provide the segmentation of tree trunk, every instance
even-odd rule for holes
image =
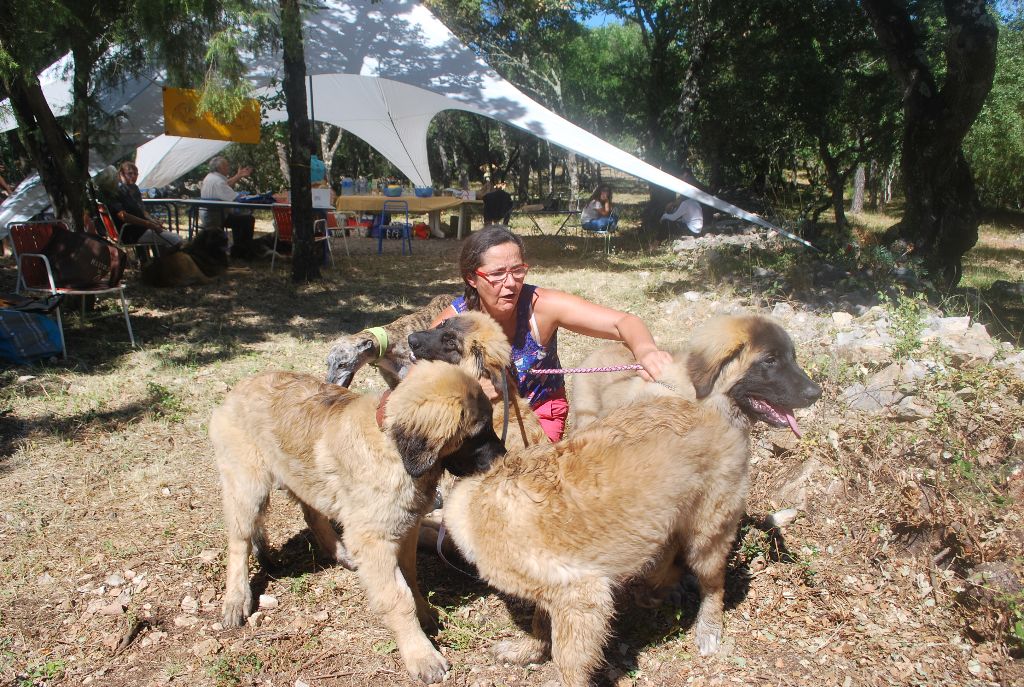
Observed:
[[[863,5],[886,55],[890,70],[905,92],[901,169],[906,200],[905,216],[892,232],[909,242],[922,258],[929,273],[943,287],[953,286],[960,280],[963,255],[977,242],[980,217],[980,204],[969,167],[961,147],[991,88],[995,68],[997,27],[984,0],[945,0],[943,6],[948,26],[945,47],[946,67],[944,81],[940,89],[930,65],[925,60],[925,43],[910,18],[906,4],[897,0],[865,0]]]
[[[275,144],[277,159],[282,176],[286,179],[288,179],[290,174],[289,167],[288,152],[287,147],[282,141],[277,141]]]
[[[876,160],[872,159],[868,169],[868,173],[867,186],[869,190],[869,207],[873,210],[877,210],[879,206],[879,195],[881,175],[880,172],[880,166]]]
[[[284,74],[283,85],[289,122],[290,146],[289,173],[291,193],[291,209],[293,229],[292,259],[293,263],[293,282],[300,283],[320,279],[320,256],[314,253],[310,165],[312,150],[312,135],[307,111],[306,68],[304,57],[300,0],[280,0]]]
[[[580,188],[579,167],[577,155],[571,151],[567,151],[566,164],[566,169],[569,181],[569,201],[571,209],[578,209],[578,203],[580,196]]]
[[[864,205],[866,178],[866,169],[863,163],[857,166],[854,177],[853,198],[852,197],[850,213],[862,213],[864,209]]]
[[[29,83],[20,73],[6,85],[13,109],[19,125],[19,134],[49,196],[55,217],[66,221],[77,230],[84,230],[85,189],[88,178],[81,170],[73,143],[59,124],[51,111],[38,82]]]

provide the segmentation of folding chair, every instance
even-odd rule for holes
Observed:
[[[278,241],[286,241],[294,245],[293,236],[293,227],[291,209],[291,205],[275,204],[272,208],[275,229],[271,269],[273,271],[277,253]],[[325,242],[325,249],[330,258],[332,267],[335,265],[328,234],[326,230],[326,219],[314,220],[314,245],[318,242]],[[318,233],[318,224],[320,228]]]
[[[401,248],[403,257],[406,253],[406,244],[408,244],[408,249],[410,256],[412,252],[411,227],[409,216],[408,201],[403,201],[385,200],[379,217],[378,224],[379,228],[378,235],[378,254],[382,254],[383,242],[386,231],[384,223],[384,216],[391,213],[404,213],[405,221],[400,230],[399,230],[402,243]]]
[[[126,285],[120,280],[117,285],[106,287],[84,288],[73,288],[57,286],[49,258],[41,252],[47,244],[54,228],[58,227],[67,230],[67,225],[59,221],[51,222],[31,222],[11,224],[9,228],[11,241],[17,266],[16,293],[39,293],[51,296],[82,296],[82,321],[85,321],[85,296],[97,296],[111,294],[119,295],[123,312],[132,348],[136,346],[124,291]],[[60,341],[63,358],[67,357],[61,310],[63,306],[59,305],[54,311],[60,334]]]
[[[581,223],[581,229],[585,233],[586,239],[584,243],[585,252],[589,243],[590,236],[599,236],[604,238],[604,251],[606,255],[610,254],[611,242],[612,237],[617,231],[618,218],[600,226],[588,228],[589,223]]]
[[[348,216],[354,216],[356,213],[345,211],[328,211],[326,214],[326,227],[328,235],[340,235],[343,239],[343,243],[347,257],[351,257],[347,241],[347,233],[344,227],[341,217]]]
[[[141,260],[142,256],[151,250],[150,257],[157,259],[160,255],[159,245],[154,243],[145,243],[125,244],[121,242],[119,232],[107,206],[103,203],[97,203],[97,209],[102,225],[105,230],[107,238],[116,245],[126,250],[131,249],[135,251],[137,257]]]

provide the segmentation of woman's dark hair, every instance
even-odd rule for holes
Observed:
[[[602,192],[606,192],[608,201],[610,204],[612,200],[612,191],[609,185],[603,184],[597,187],[590,197],[590,201],[599,200]]]
[[[500,226],[491,226],[470,235],[463,244],[459,259],[459,270],[465,284],[464,296],[468,310],[479,310],[480,303],[478,291],[468,283],[467,276],[473,274],[481,266],[483,254],[491,248],[508,243],[514,243],[519,249],[522,257],[525,262],[525,247],[520,237],[507,228]]]

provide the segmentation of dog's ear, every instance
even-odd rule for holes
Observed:
[[[415,479],[434,469],[440,455],[452,440],[458,436],[464,421],[466,389],[475,382],[467,373],[452,365],[437,361],[421,361],[412,366],[409,372],[389,397],[385,413],[385,427],[400,454],[406,471]]]
[[[476,375],[479,377],[485,375],[489,377],[486,358],[486,352],[484,347],[480,341],[474,340],[471,345],[470,352],[476,364]]]
[[[744,348],[746,340],[740,327],[730,318],[723,318],[701,328],[695,333],[689,344],[686,364],[688,373],[698,399],[704,398],[711,394],[722,371],[728,363],[735,359]]]
[[[430,471],[437,462],[440,447],[418,432],[411,432],[400,423],[393,423],[388,433],[395,443],[407,472],[414,478],[418,478]]]

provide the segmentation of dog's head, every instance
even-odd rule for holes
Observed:
[[[505,448],[493,430],[491,405],[475,377],[452,365],[441,362],[422,361],[413,365],[405,379],[398,385],[388,400],[385,415],[385,429],[397,446],[407,472],[416,479],[440,464],[455,476],[464,476],[487,470],[495,459],[505,453]]]
[[[821,390],[800,367],[796,360],[793,342],[780,326],[767,318],[756,316],[718,317],[696,331],[689,344],[687,360],[687,369],[699,400],[719,392],[728,397],[742,413],[752,421],[761,420],[775,427],[790,427],[798,436],[800,432],[792,410],[809,406],[821,397]]]
[[[495,384],[500,380],[502,371],[509,365],[511,358],[511,345],[498,323],[487,314],[471,311],[445,320],[435,328],[410,334],[407,340],[415,360],[440,360],[456,365],[478,377],[486,374]]]
[[[200,252],[212,257],[226,257],[228,250],[228,239],[227,235],[223,230],[214,228],[205,228],[198,232],[190,245],[190,252]]]
[[[341,337],[333,342],[329,353],[326,359],[327,367],[326,382],[347,387],[351,384],[355,374],[363,365],[377,358],[378,354],[379,344],[373,336],[365,332],[360,332],[356,334]]]

